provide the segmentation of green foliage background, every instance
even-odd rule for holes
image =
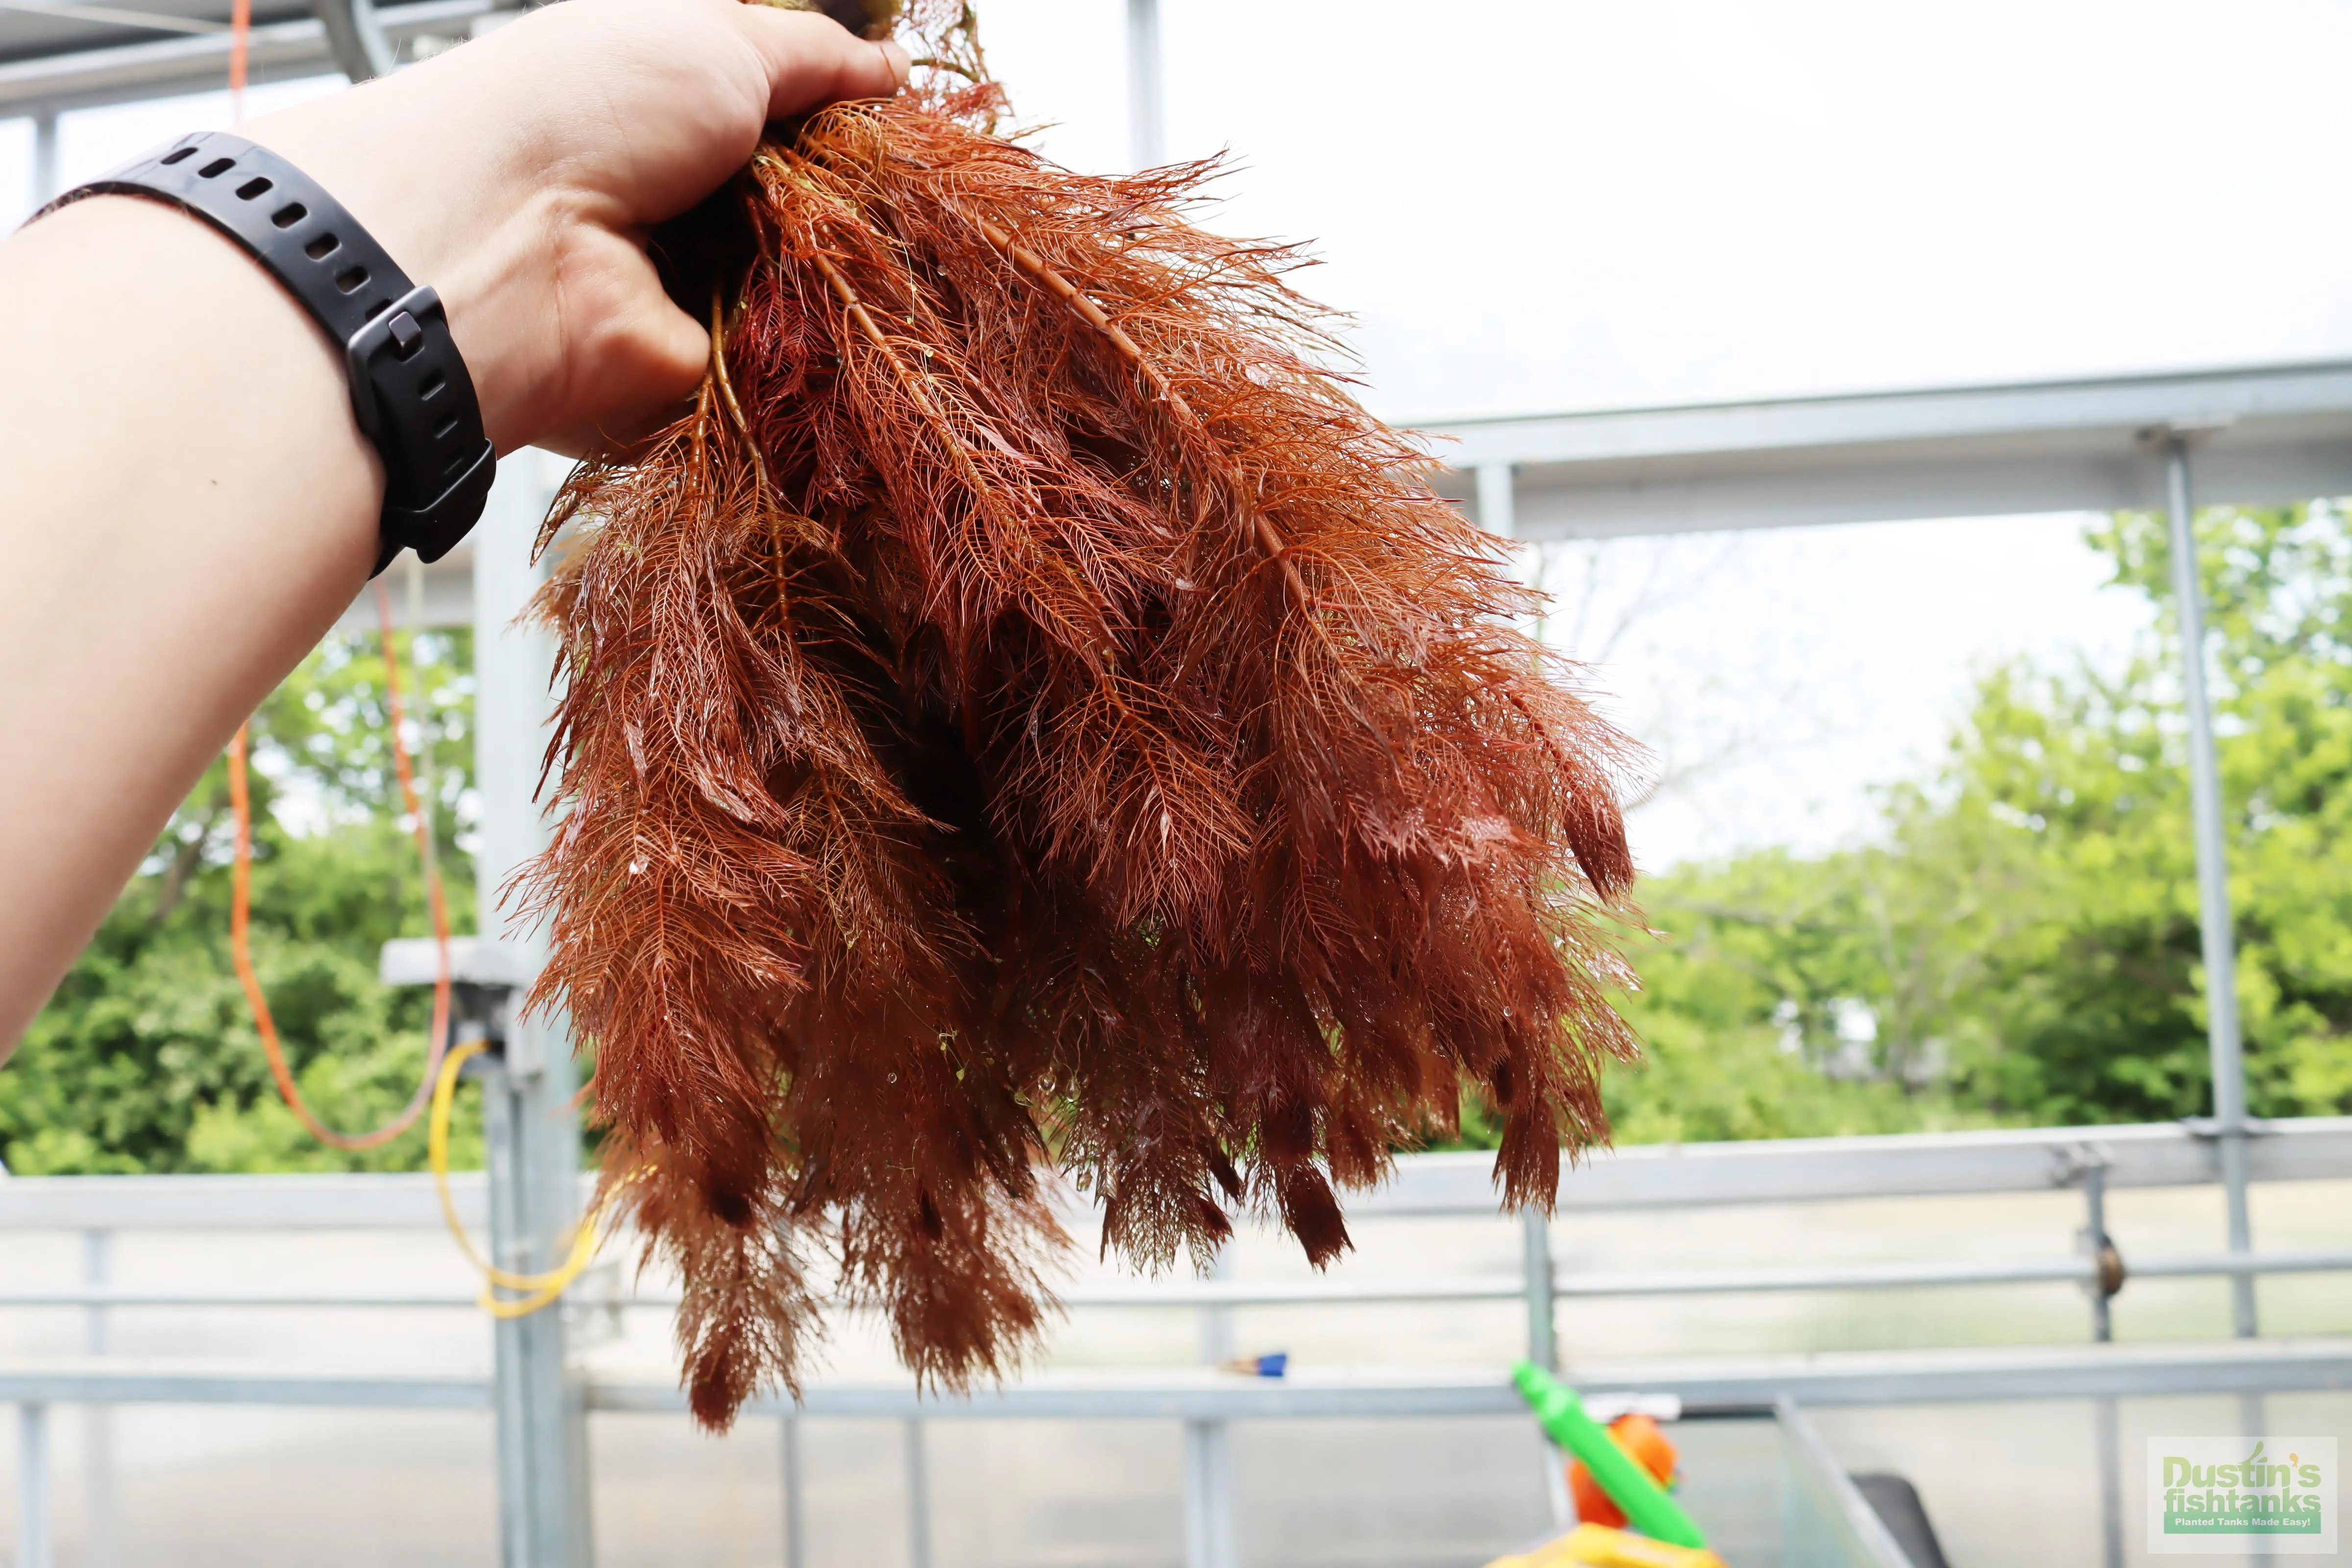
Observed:
[[[2138,658],[2121,672],[2008,666],[1985,677],[1932,776],[1886,788],[1880,830],[1865,844],[1816,858],[1769,850],[1654,876],[1641,893],[1654,935],[1632,943],[1645,988],[1623,1004],[1648,1045],[1643,1067],[1612,1072],[1605,1089],[1621,1142],[1691,1141],[2178,1118],[2209,1110],[2196,889],[2172,626],[2167,611]],[[2352,1112],[2352,530],[2337,505],[2208,511],[2197,531],[2221,676],[2217,698],[2252,1110],[2261,1116]],[[413,1168],[423,1161],[422,1129],[362,1157],[316,1147],[277,1103],[226,952],[229,828],[224,769],[215,764],[0,1077],[0,1154],[16,1173]],[[422,1058],[428,997],[377,984],[374,956],[384,939],[427,930],[415,850],[390,809],[396,788],[383,737],[383,669],[372,638],[337,638],[309,659],[257,717],[257,958],[307,1094],[331,1123],[372,1126],[406,1100]],[[471,644],[458,633],[414,639],[437,785],[434,826],[458,930],[471,927]],[[2162,519],[2126,513],[2091,530],[2121,592],[2167,604],[2169,566]],[[1492,1128],[1469,1106],[1462,1142],[1490,1142]]]
[[[0,1074],[0,1156],[16,1173],[413,1169],[424,1163],[424,1127],[364,1154],[343,1154],[315,1143],[278,1101],[228,952],[232,824],[225,762],[216,760],[175,815],[152,854]],[[429,931],[417,847],[395,805],[399,788],[386,736],[385,671],[376,637],[335,636],[307,659],[254,718],[251,738],[256,826],[253,957],[306,1099],[328,1124],[357,1131],[378,1124],[408,1100],[422,1065],[431,999],[423,988],[386,988],[376,980],[377,952],[385,939]],[[471,814],[471,634],[461,631],[401,638],[414,745],[428,739],[437,798],[431,815],[455,930],[474,928],[474,894],[467,825]],[[478,1163],[478,1131],[461,1116],[453,1131],[453,1159]]]

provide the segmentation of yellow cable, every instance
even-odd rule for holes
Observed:
[[[574,1229],[569,1256],[559,1268],[541,1274],[515,1273],[494,1266],[477,1250],[456,1208],[448,1179],[448,1135],[454,1096],[462,1063],[488,1049],[488,1042],[478,1037],[456,1044],[446,1056],[435,1085],[428,1131],[428,1155],[446,1222],[466,1257],[487,1279],[479,1304],[496,1318],[513,1319],[532,1314],[556,1300],[589,1265],[600,1245],[599,1224],[618,1193],[611,1192]],[[515,1299],[499,1297],[498,1289],[527,1293]]]

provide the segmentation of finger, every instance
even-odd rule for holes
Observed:
[[[906,51],[894,42],[877,43],[858,38],[824,16],[751,4],[735,7],[740,24],[766,63],[771,85],[769,118],[780,119],[842,100],[892,96],[905,84],[911,67]]]

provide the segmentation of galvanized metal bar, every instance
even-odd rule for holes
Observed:
[[[432,1179],[427,1173],[222,1175],[16,1176],[0,1183],[0,1230],[205,1231],[436,1229],[442,1223]],[[478,1229],[487,1223],[486,1180],[479,1172],[457,1172],[451,1176],[453,1197],[464,1221]]]
[[[1557,1339],[1554,1320],[1554,1301],[1559,1291],[1555,1274],[1548,1215],[1533,1206],[1522,1211],[1524,1272],[1523,1289],[1527,1309],[1528,1358],[1547,1371],[1558,1370]]]
[[[1674,1394],[1690,1408],[1768,1405],[1785,1394],[1807,1406],[2118,1397],[2352,1388],[2352,1341],[2324,1339],[2131,1343],[1835,1352],[1628,1363],[1570,1363],[1564,1373],[1584,1394]],[[1251,1420],[1521,1415],[1525,1405],[1498,1366],[1488,1373],[1446,1380],[1293,1373],[1284,1379],[1046,1375],[966,1398],[919,1396],[910,1385],[809,1385],[800,1413],[810,1418],[1042,1419]],[[598,1410],[682,1411],[685,1397],[673,1382],[593,1384],[589,1402]],[[768,1397],[748,1406],[755,1414],[780,1414],[788,1403]],[[0,1401],[9,1396],[9,1379],[0,1372]]]
[[[0,1287],[0,1307],[36,1308],[83,1307],[95,1316],[107,1316],[111,1309],[423,1309],[478,1308],[478,1292],[457,1289],[387,1289],[346,1290],[289,1288],[99,1286]],[[646,1299],[635,1304],[675,1306],[675,1299]]]
[[[1814,1290],[1916,1289],[2084,1281],[2095,1278],[2095,1261],[2078,1255],[2042,1258],[1951,1263],[1944,1262],[1902,1263],[1784,1269],[1743,1269],[1666,1274],[1580,1275],[1559,1285],[1562,1296],[1667,1296]]]
[[[1986,1286],[2096,1281],[2100,1267],[2095,1257],[2075,1256],[1955,1263],[1931,1261],[1799,1268],[1580,1275],[1554,1283],[1554,1299]],[[1063,1291],[1058,1298],[1069,1308],[1154,1310],[1529,1301],[1526,1275],[1507,1275],[1414,1281],[1174,1282],[1165,1287]],[[0,1288],[0,1308],[278,1309],[474,1309],[478,1297],[463,1289],[328,1290],[68,1286]],[[2214,1278],[2352,1271],[2352,1248],[2134,1257],[2128,1271],[2139,1278]],[[673,1292],[615,1297],[609,1304],[620,1309],[672,1310],[680,1300]],[[1540,1327],[1530,1331],[1530,1350],[1540,1344]]]
[[[535,800],[555,656],[546,634],[515,624],[544,575],[530,552],[555,485],[547,455],[528,449],[509,457],[475,536],[476,784],[483,804],[478,866],[478,929],[515,952],[529,978],[544,947],[537,932],[509,917],[499,898],[511,875],[545,845],[547,828]],[[567,1361],[564,1312],[547,1310],[498,1322],[494,1331],[501,1529],[506,1568],[586,1568],[593,1562],[584,1404]],[[485,1124],[494,1255],[502,1268],[535,1275],[556,1267],[581,1216],[581,1148],[568,1019],[558,1012],[518,1016],[509,1001],[502,1061],[485,1079]]]
[[[1432,437],[1431,455],[1452,468],[1440,489],[1459,498],[1473,491],[1475,469],[1494,461],[1519,464],[1517,537],[1541,540],[2135,508],[2163,508],[2164,475],[2147,458],[2139,434],[2189,416],[2230,424],[2199,449],[2199,485],[2206,500],[2260,501],[2346,493],[2352,476],[2352,364],[2338,361],[2232,367],[2212,371],[1487,419],[1400,421]]]
[[[1164,132],[1163,86],[1158,0],[1127,0],[1127,17],[1131,154],[1136,169],[1157,167],[1164,159]]]
[[[1532,1205],[1520,1211],[1523,1234],[1523,1289],[1526,1303],[1528,1359],[1549,1372],[1558,1372],[1559,1363],[1554,1306],[1559,1292],[1548,1215]],[[1572,1519],[1573,1506],[1567,1484],[1564,1455],[1539,1429],[1536,1448],[1548,1510],[1554,1526],[1564,1528]]]
[[[83,1232],[82,1275],[85,1289],[94,1294],[107,1289],[110,1273],[110,1232],[93,1227]],[[110,1349],[110,1326],[106,1303],[99,1299],[88,1301],[84,1322],[85,1352],[92,1356],[104,1356]]]
[[[34,207],[37,209],[59,194],[58,131],[57,111],[52,109],[38,112],[33,118],[32,169],[30,184]]]
[[[218,89],[232,43],[225,31],[16,60],[0,65],[0,113],[49,112]],[[247,79],[256,84],[320,74],[334,68],[328,28],[315,16],[257,25],[250,29]],[[389,38],[402,42],[430,33],[463,33],[473,19],[499,11],[503,0],[422,0],[381,10],[377,19]]]
[[[397,50],[383,33],[373,0],[312,0],[312,10],[325,27],[330,55],[336,68],[354,83],[390,74],[397,64]]]
[[[1185,1568],[1239,1568],[1228,1436],[1223,1416],[1188,1419],[1184,1425],[1185,1461]]]
[[[2352,1341],[2320,1338],[1858,1352],[1631,1363],[1571,1363],[1566,1373],[1586,1394],[1673,1394],[1693,1407],[1768,1405],[1783,1391],[1808,1405],[2352,1390]],[[1352,1373],[1267,1379],[1195,1373],[1184,1376],[1047,1374],[962,1399],[919,1394],[912,1385],[811,1384],[803,1405],[767,1396],[746,1407],[754,1415],[878,1419],[1143,1419],[1185,1421],[1516,1415],[1525,1408],[1499,1367],[1465,1377],[1418,1379]],[[485,1409],[489,1398],[484,1380],[193,1365],[51,1361],[26,1366],[0,1365],[0,1404],[216,1404],[343,1408]],[[583,1390],[592,1409],[682,1413],[686,1398],[673,1379],[639,1383],[600,1380]]]
[[[1188,1568],[1234,1568],[1236,1562],[1229,1431],[1223,1420],[1211,1418],[1186,1423],[1184,1450],[1186,1500],[1185,1542]],[[1216,1367],[1236,1353],[1230,1297],[1209,1296],[1197,1314],[1197,1353],[1202,1366]],[[1209,1279],[1193,1283],[1210,1289],[1232,1285],[1224,1278],[1230,1263],[1223,1251],[1211,1263]]]
[[[931,1512],[924,1421],[919,1417],[910,1417],[903,1424],[909,1568],[930,1568],[932,1556]]]
[[[2108,1155],[2107,1190],[2196,1186],[2217,1180],[2214,1143],[2175,1122],[1622,1148],[1593,1157],[1563,1174],[1556,1208],[1566,1214],[2050,1190],[2068,1184],[2066,1151],[2087,1141],[2099,1143]],[[442,1222],[430,1177],[418,1173],[266,1175],[16,1176],[0,1184],[0,1230],[233,1231],[262,1229],[437,1229]],[[1496,1216],[1490,1156],[1479,1152],[1402,1156],[1390,1183],[1345,1200],[1350,1220],[1443,1215]],[[2352,1116],[2265,1120],[2248,1142],[2248,1175],[2254,1182],[2331,1179],[2352,1173]],[[463,1171],[452,1177],[456,1200],[468,1225],[487,1224],[483,1177]],[[585,1201],[594,1178],[583,1174],[576,1201]]]
[[[1481,528],[1503,539],[1517,539],[1516,465],[1505,459],[1479,463],[1475,469],[1476,520]]]
[[[2087,1141],[2100,1143],[2110,1160],[2107,1189],[2200,1185],[2216,1180],[2219,1168],[2212,1143],[2176,1122],[2108,1126],[1625,1147],[1586,1160],[1563,1175],[1555,1206],[1559,1212],[1617,1214],[1640,1209],[2051,1190],[2067,1184],[2066,1151]],[[1347,1200],[1349,1218],[1383,1215],[1495,1213],[1491,1156],[1481,1153],[1436,1153],[1401,1159],[1395,1182]],[[2352,1172],[2352,1118],[2331,1117],[2264,1121],[2249,1150],[2249,1175],[2255,1182],[2328,1178]]]
[[[2102,1568],[2125,1568],[2124,1526],[2122,1499],[2122,1472],[2117,1401],[2110,1396],[2093,1401],[2095,1431],[2100,1489],[2102,1553]]]
[[[112,1411],[105,1406],[89,1406],[81,1413],[84,1444],[85,1541],[83,1555],[87,1568],[108,1568],[115,1557],[114,1525],[115,1515]],[[83,1231],[82,1272],[86,1285],[104,1288],[111,1273],[111,1233],[100,1227]],[[85,1352],[95,1359],[107,1356],[112,1349],[110,1312],[103,1303],[87,1307],[84,1321]]]
[[[2198,878],[2213,1113],[2231,1251],[2244,1254],[2252,1246],[2248,1201],[2247,1118],[2237,975],[2218,758],[2213,734],[2200,573],[2193,525],[2188,436],[2176,430],[2165,445],[2172,579],[2180,635],[2185,705],[2188,713],[2193,837]],[[2258,1331],[2252,1279],[2242,1274],[2232,1279],[2232,1325],[2239,1337],[2252,1337]]]
[[[54,1540],[48,1414],[47,1403],[26,1400],[18,1404],[18,1469],[16,1568],[54,1568]]]
[[[300,1407],[482,1410],[490,1406],[488,1384],[479,1377],[362,1373],[215,1363],[113,1359],[102,1362],[51,1357],[31,1364],[0,1363],[0,1403],[227,1405]]]
[[[800,1439],[801,1417],[795,1413],[781,1417],[782,1486],[784,1510],[784,1538],[786,1568],[807,1568],[807,1537],[803,1480]]]

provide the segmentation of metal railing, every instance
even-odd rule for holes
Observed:
[[[1412,1378],[1371,1369],[1302,1370],[1276,1381],[1220,1373],[1234,1308],[1522,1302],[1533,1359],[1556,1365],[1551,1312],[1559,1300],[2076,1283],[2089,1297],[2089,1344],[1769,1355],[1569,1368],[1588,1394],[1673,1394],[1691,1406],[1826,1405],[2352,1387],[2352,1339],[2226,1340],[2147,1345],[2114,1345],[2106,1304],[2133,1278],[2239,1278],[2352,1269],[2352,1249],[2126,1257],[2106,1232],[2105,1201],[2116,1189],[2207,1185],[2216,1179],[2214,1142],[2194,1126],[2158,1125],[1636,1148],[1600,1156],[1566,1174],[1559,1205],[1562,1215],[2074,1189],[2084,1194],[2089,1247],[2067,1256],[1561,1276],[1545,1223],[1526,1215],[1520,1273],[1392,1280],[1352,1280],[1344,1270],[1305,1281],[1174,1280],[1071,1289],[1062,1297],[1074,1310],[1190,1309],[1201,1314],[1202,1367],[1180,1372],[1045,1373],[967,1398],[919,1397],[909,1384],[814,1384],[802,1405],[755,1400],[748,1414],[783,1423],[788,1562],[804,1563],[798,1427],[803,1420],[878,1416],[905,1420],[911,1561],[927,1564],[930,1530],[922,1423],[979,1417],[1167,1420],[1185,1425],[1187,1564],[1223,1568],[1237,1560],[1224,1430],[1234,1420],[1510,1415],[1518,1400],[1499,1373]],[[48,1406],[155,1403],[489,1409],[490,1379],[127,1361],[109,1354],[108,1313],[126,1308],[472,1309],[473,1295],[454,1289],[125,1287],[105,1278],[113,1232],[159,1230],[429,1229],[441,1220],[426,1178],[393,1176],[13,1178],[0,1182],[0,1230],[83,1232],[85,1281],[57,1287],[0,1280],[0,1308],[79,1308],[87,1313],[86,1357],[0,1368],[0,1400],[19,1406],[18,1568],[49,1568]],[[1403,1159],[1394,1182],[1349,1204],[1351,1220],[1496,1215],[1486,1156],[1442,1154]],[[2250,1142],[2251,1177],[2266,1182],[2352,1176],[2352,1117],[2265,1123]],[[581,1377],[580,1405],[593,1411],[681,1411],[676,1386]],[[665,1310],[675,1296],[618,1290],[577,1301],[574,1312]],[[482,1177],[457,1179],[460,1215],[478,1225],[488,1205]]]

